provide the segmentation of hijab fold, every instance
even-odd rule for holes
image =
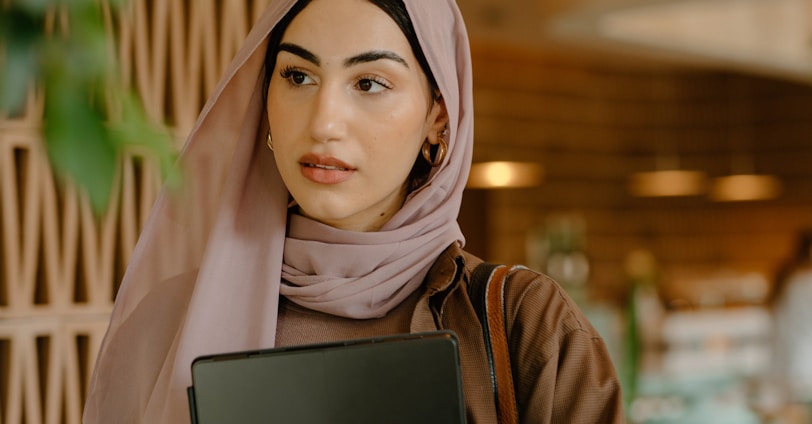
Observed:
[[[288,194],[265,142],[267,131],[262,84],[268,34],[296,0],[274,0],[259,19],[204,108],[183,149],[180,162],[185,184],[181,193],[163,192],[156,202],[128,266],[90,384],[84,418],[86,423],[142,422],[155,423],[189,423],[186,388],[191,385],[191,363],[198,355],[273,347],[280,294],[301,306],[336,315],[361,319],[382,317],[418,288],[435,259],[450,243],[465,243],[456,221],[470,165],[473,141],[473,118],[470,56],[465,26],[454,0],[404,0],[445,103],[450,121],[449,148],[443,163],[433,170],[428,182],[408,196],[404,205],[379,231],[366,233],[340,230],[288,212]]]

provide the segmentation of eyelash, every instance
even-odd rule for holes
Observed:
[[[379,85],[385,89],[391,89],[392,85],[384,79],[373,75],[366,75],[360,77],[356,79],[355,86],[359,85],[362,81],[369,81]]]
[[[296,74],[307,76],[306,73],[293,66],[287,66],[280,71],[280,77],[288,81],[293,85],[297,86],[301,85],[293,82],[291,78]]]
[[[295,75],[302,75],[307,77],[306,73],[293,66],[287,66],[280,71],[280,77],[286,80],[295,86],[300,86],[301,84],[296,83],[291,79]],[[356,79],[355,84],[357,86],[363,82],[368,81],[379,85],[385,89],[391,89],[392,85],[384,79],[373,75],[364,75]]]

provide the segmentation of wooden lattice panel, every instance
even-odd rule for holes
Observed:
[[[109,208],[103,216],[94,216],[86,198],[71,185],[53,177],[41,139],[42,97],[33,92],[20,116],[0,118],[0,424],[43,423],[79,423],[87,385],[107,323],[117,287],[144,222],[161,186],[156,165],[146,158],[131,154],[121,160]],[[117,36],[117,50],[123,79],[138,91],[151,119],[170,125],[180,145],[193,125],[202,106],[267,0],[246,1],[220,0],[134,0],[116,14],[105,8],[108,29]]]

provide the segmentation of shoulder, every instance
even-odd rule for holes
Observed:
[[[596,332],[578,306],[562,287],[549,276],[522,266],[513,266],[506,281],[505,294],[506,316],[508,327],[511,331],[519,327],[524,331],[530,330],[558,336],[581,335],[589,338],[598,336]]]
[[[527,417],[551,417],[553,422],[624,422],[619,383],[610,357],[601,338],[577,305],[557,282],[545,274],[520,266],[512,266],[505,281],[504,292],[506,330],[520,416]],[[464,274],[470,274],[482,260],[466,255]]]
[[[544,274],[521,265],[505,265],[510,267],[504,290],[506,323],[510,337],[514,331],[531,331],[540,332],[551,336],[580,335],[590,338],[599,336],[575,302],[555,280]],[[483,260],[463,250],[461,254],[465,267],[464,272],[470,278],[474,270]]]
[[[555,368],[556,380],[575,387],[585,381],[591,381],[597,387],[604,387],[608,392],[596,391],[605,394],[614,391],[618,385],[613,363],[602,338],[579,307],[556,281],[541,273],[521,267],[514,267],[506,280],[505,291],[505,319],[511,353],[521,373],[551,372]],[[525,386],[523,390],[532,390]],[[563,361],[570,365],[563,365]]]
[[[533,330],[548,334],[561,336],[569,334],[580,333],[588,337],[597,337],[597,334],[584,315],[568,294],[555,280],[544,274],[520,265],[506,265],[510,267],[504,290],[505,302],[505,315],[509,336],[514,332]],[[463,284],[467,290],[467,282],[471,280],[475,269],[483,260],[453,244],[439,258],[433,269],[433,280],[455,280],[448,288]],[[467,293],[465,289],[460,291]]]

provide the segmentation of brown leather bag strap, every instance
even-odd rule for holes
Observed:
[[[506,330],[506,312],[504,294],[505,283],[510,269],[506,266],[483,263],[475,268],[468,288],[470,297],[483,329],[483,336],[491,372],[492,387],[497,407],[498,422],[502,424],[518,424],[518,412],[516,404],[512,370]]]

